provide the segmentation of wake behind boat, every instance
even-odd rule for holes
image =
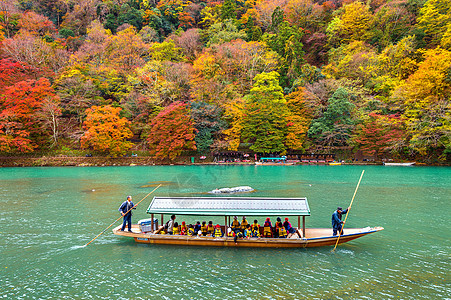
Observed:
[[[154,197],[147,211],[151,216],[151,225],[148,230],[141,225],[134,224],[131,231],[121,231],[121,226],[114,228],[113,233],[117,235],[131,237],[138,243],[177,245],[206,246],[241,247],[288,248],[299,248],[329,246],[333,245],[337,242],[338,236],[332,236],[332,228],[305,228],[305,217],[310,215],[307,198],[265,198],[243,197]],[[231,216],[286,216],[297,217],[298,226],[294,228],[296,233],[289,238],[263,238],[238,239],[235,244],[233,237],[227,237],[172,235],[166,234],[162,225],[157,231],[155,221],[154,214],[161,214],[160,220],[163,225],[163,214],[174,214],[178,216],[224,216],[224,225],[220,226],[222,232],[226,234]],[[383,230],[383,227],[367,227],[363,228],[348,228],[344,229],[345,234],[340,236],[339,243],[345,243],[368,234]],[[263,227],[260,227],[260,234],[263,235]]]

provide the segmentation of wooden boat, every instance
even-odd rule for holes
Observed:
[[[243,197],[154,197],[147,211],[150,215],[153,223],[154,214],[161,214],[161,224],[163,224],[163,214],[174,214],[178,217],[185,215],[196,216],[223,216],[225,224],[221,226],[222,232],[227,232],[227,224],[231,224],[230,217],[235,216],[269,217],[270,216],[297,217],[298,225],[295,233],[289,238],[263,238],[238,239],[236,244],[233,237],[224,237],[173,235],[158,233],[162,228],[156,231],[143,232],[141,226],[136,224],[132,224],[132,231],[121,231],[121,226],[114,228],[113,233],[120,236],[132,237],[138,243],[174,245],[233,247],[291,248],[303,248],[335,245],[338,237],[332,235],[332,228],[305,228],[305,217],[310,215],[310,210],[306,198],[265,198]],[[339,240],[340,244],[385,229],[381,227],[367,227],[365,228],[345,228],[344,233]],[[260,230],[261,235],[263,231],[263,225]],[[151,229],[156,227],[151,223]],[[302,228],[301,225],[301,215],[302,217]]]
[[[269,166],[278,165],[291,165],[295,164],[292,162],[288,162],[286,156],[281,156],[283,157],[264,157],[260,158],[260,161],[256,161],[255,164],[256,165],[265,165]]]
[[[383,162],[383,165],[386,166],[411,166],[415,165],[415,162],[399,163],[389,163]]]

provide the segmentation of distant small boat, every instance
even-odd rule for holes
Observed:
[[[383,162],[383,165],[386,166],[413,166],[416,162],[399,163],[389,163]]]
[[[342,163],[340,162],[330,162],[329,165],[333,166],[338,165],[342,165]]]

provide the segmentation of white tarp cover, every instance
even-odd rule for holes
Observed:
[[[243,215],[255,216],[260,215],[268,216],[272,215],[289,216],[301,215],[302,216],[310,216],[310,211],[307,198],[267,198],[245,197],[154,197],[146,213],[162,214],[197,215],[220,215],[224,216]]]

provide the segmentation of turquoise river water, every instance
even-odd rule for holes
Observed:
[[[450,269],[451,265],[451,167],[322,166],[139,166],[135,167],[45,168],[0,168],[0,257],[0,298],[15,299],[295,299],[451,299]],[[128,194],[136,203],[154,188],[153,184],[158,181],[167,181],[155,194],[161,196],[197,196],[216,188],[248,185],[256,189],[254,197],[308,197],[312,216],[306,218],[307,227],[330,227],[331,215],[337,206],[348,207],[363,168],[365,173],[346,225],[350,227],[383,226],[385,230],[339,246],[334,253],[331,247],[303,249],[246,249],[144,245],[127,238],[113,235],[110,229],[87,247],[83,246],[119,217],[118,207]],[[145,212],[150,202],[151,196],[139,205],[133,217],[134,222],[149,217]],[[185,218],[190,223],[197,218]]]

